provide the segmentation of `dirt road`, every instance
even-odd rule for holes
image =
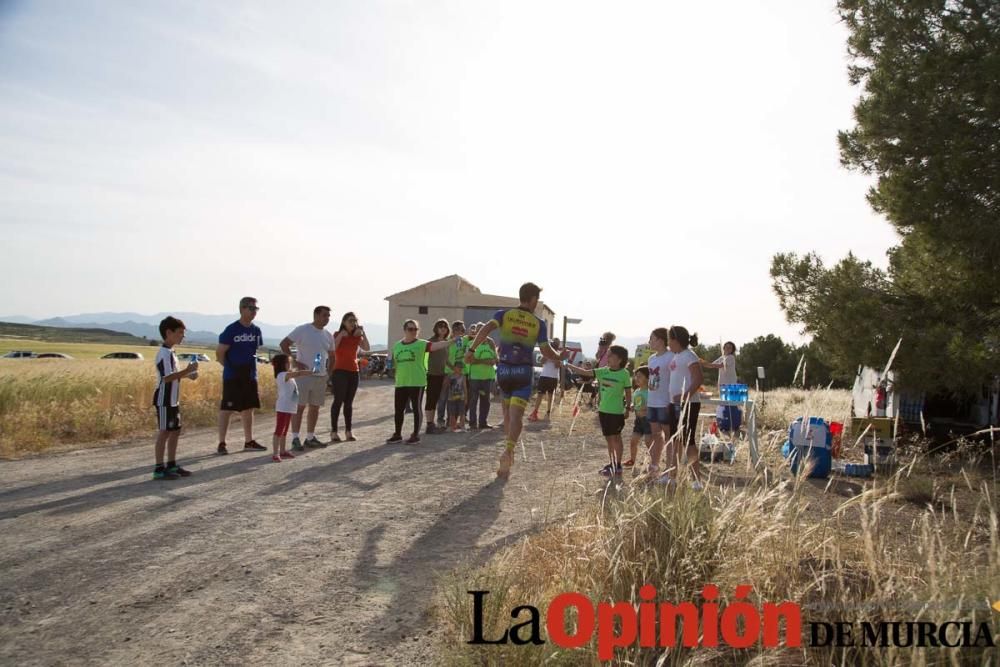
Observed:
[[[567,439],[565,424],[526,429],[524,440],[529,462],[519,459],[509,483],[498,483],[493,475],[502,437],[498,431],[424,437],[420,446],[383,444],[391,429],[391,385],[367,382],[356,400],[355,433],[360,440],[311,451],[293,461],[272,464],[269,452],[215,456],[215,431],[193,431],[182,436],[179,458],[195,475],[172,482],[151,482],[152,439],[144,437],[121,445],[0,463],[0,664],[295,664],[431,664],[435,629],[427,616],[436,577],[468,559],[475,560],[591,498],[597,468],[605,462],[603,441],[592,433]],[[255,437],[268,445],[274,417],[259,417]],[[241,441],[239,425],[233,425],[231,444]],[[491,422],[500,423],[499,404],[495,404]]]

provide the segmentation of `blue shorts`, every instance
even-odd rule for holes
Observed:
[[[634,423],[633,434],[638,435],[652,435],[651,426],[647,417],[636,417]]]
[[[655,407],[647,406],[647,418],[650,423],[657,423],[665,425],[669,425],[672,420],[672,406],[662,407]]]
[[[533,367],[529,365],[509,365],[502,362],[497,365],[497,384],[501,391],[504,400],[516,405],[527,406],[531,396],[533,375]]]

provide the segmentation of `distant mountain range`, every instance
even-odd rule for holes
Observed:
[[[159,313],[148,315],[131,312],[100,312],[55,317],[39,320],[17,315],[0,316],[0,322],[68,328],[106,329],[155,340],[159,338],[158,323],[169,314],[184,320],[187,327],[186,341],[195,344],[213,345],[217,343],[219,333],[235,319],[234,315],[212,315],[190,312]],[[266,345],[275,347],[297,324],[271,324],[255,321],[262,331]],[[388,336],[387,325],[365,322],[365,326],[370,340],[374,349],[384,349]],[[576,334],[570,329],[569,340],[581,342],[585,356],[591,358],[596,351],[599,336]],[[622,336],[616,343],[626,346],[630,353],[634,352],[637,344],[647,342],[649,338]],[[330,331],[335,330],[337,323],[331,322]],[[554,334],[558,337],[562,333],[558,331]]]
[[[209,345],[217,343],[219,333],[236,318],[232,315],[209,315],[191,312],[158,313],[150,315],[128,312],[100,312],[56,317],[38,320],[22,316],[0,316],[0,322],[67,328],[102,329],[121,332],[154,340],[159,338],[158,324],[168,314],[182,319],[186,326],[186,342]],[[277,325],[254,321],[262,331],[266,345],[275,346],[297,325]],[[365,328],[374,347],[382,347],[374,343],[385,341],[387,336],[386,325],[365,323]]]

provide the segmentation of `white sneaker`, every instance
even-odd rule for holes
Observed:
[[[695,491],[700,491],[704,489],[704,488],[703,484],[699,481],[698,480],[694,480],[693,482],[692,480],[691,488]]]

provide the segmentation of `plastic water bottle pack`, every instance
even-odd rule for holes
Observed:
[[[749,399],[748,386],[744,384],[726,384],[720,386],[720,399],[726,401],[745,402]]]

